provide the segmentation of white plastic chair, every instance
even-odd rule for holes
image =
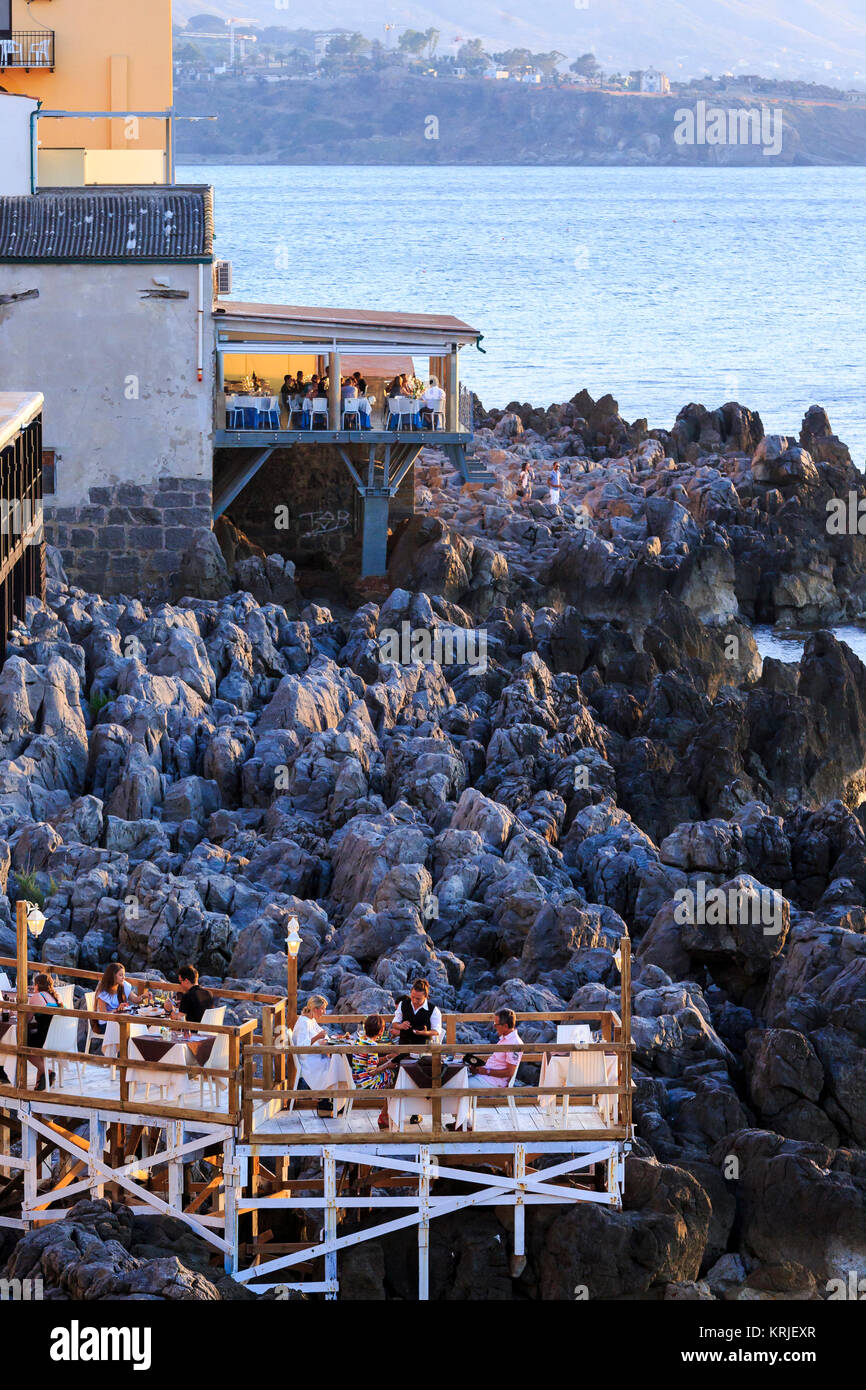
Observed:
[[[91,1041],[95,1038],[99,1041],[101,1048],[102,1035],[94,1031],[93,1021],[88,1019],[86,1025],[86,1033],[84,1049],[84,1054],[89,1054]],[[96,991],[91,991],[84,994],[84,999],[83,1008],[85,1012],[96,1012]]]
[[[324,422],[324,428],[328,428],[329,408],[329,403],[327,399],[322,397],[315,397],[312,401],[312,407],[310,427],[312,430],[316,428],[316,421],[317,417],[323,418]]]
[[[414,429],[414,417],[418,408],[418,401],[405,397],[395,397],[389,403],[392,414],[397,415],[396,428],[399,432],[403,428]]]
[[[16,1086],[17,1066],[17,1053],[1,1050],[4,1044],[0,1043],[0,1065],[5,1071],[11,1085]],[[35,1089],[38,1078],[37,1070],[34,1064],[28,1059],[26,1067],[26,1089]],[[14,1023],[4,1038],[5,1043],[14,1043],[16,1034]]]
[[[74,984],[55,985],[57,997],[60,1001],[61,1007],[68,1009],[74,1008]]]
[[[202,1017],[201,1021],[202,1025],[223,1026],[226,1009],[226,1006],[222,1005],[206,1010]]]
[[[13,992],[13,987],[9,978],[4,972],[0,971],[0,992],[6,992],[10,993]]]
[[[0,40],[0,66],[5,66],[11,61],[16,60],[23,65],[23,49],[21,44],[11,38],[9,39]]]
[[[207,1061],[203,1066],[199,1077],[200,1099],[201,1109],[205,1106],[204,1093],[206,1085],[209,1090],[209,1099],[213,1101],[213,1108],[218,1109],[221,1102],[221,1092],[229,1093],[227,1079],[208,1074],[216,1070],[226,1070],[229,1065],[229,1033],[216,1034],[213,1048]]]
[[[519,1061],[505,1087],[485,1087],[481,1093],[492,1095],[505,1092],[510,1118],[515,1129],[517,1128],[517,1109],[516,1102],[513,1096],[507,1094],[516,1084],[521,1062]],[[478,1094],[473,1094],[469,1099],[469,1112],[468,1123],[470,1128],[475,1129],[476,1110]]]
[[[347,421],[350,416],[354,417],[356,423],[354,428],[361,429],[361,410],[359,402],[357,398],[349,398],[343,402],[342,423],[343,429],[348,428]]]
[[[38,40],[31,40],[29,50],[29,57],[28,61],[30,66],[48,66],[50,55],[50,44],[48,38]]]
[[[48,1051],[74,1053],[78,1053],[78,1019],[74,1017],[51,1018],[43,1047]],[[83,1075],[82,1062],[45,1058],[46,1090],[51,1088],[50,1075],[54,1071],[57,1089],[65,1086],[65,1073],[68,1068],[76,1073],[79,1090],[78,1095],[83,1094]]]

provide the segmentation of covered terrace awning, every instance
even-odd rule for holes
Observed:
[[[466,345],[479,343],[482,335],[474,327],[452,316],[388,311],[293,306],[221,301],[214,308],[219,388],[225,380],[225,357],[243,356],[315,359],[326,365],[332,393],[332,429],[339,425],[339,376],[358,369],[379,377],[413,369],[415,358],[426,358],[446,391],[447,429],[459,429],[459,353]]]

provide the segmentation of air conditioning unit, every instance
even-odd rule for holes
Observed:
[[[215,283],[216,295],[229,295],[232,291],[232,262],[225,260],[217,260],[214,265]]]

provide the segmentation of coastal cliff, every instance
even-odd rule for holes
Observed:
[[[533,87],[479,80],[435,79],[386,74],[266,83],[259,79],[222,78],[212,83],[179,81],[174,98],[178,111],[191,115],[217,115],[217,122],[178,122],[176,156],[179,163],[271,164],[653,165],[861,165],[866,163],[866,104],[803,102],[692,96],[648,97],[560,87]],[[765,122],[754,140],[740,131],[740,114],[752,111]]]

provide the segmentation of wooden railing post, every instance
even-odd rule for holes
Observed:
[[[121,1103],[127,1103],[129,1099],[129,1084],[127,1063],[129,1058],[129,1049],[130,1027],[129,1023],[123,1016],[118,1016],[119,1038],[118,1055],[120,1094]]]
[[[239,1076],[239,1071],[241,1062],[240,1047],[240,1034],[234,1030],[229,1037],[229,1067],[230,1073],[228,1091],[228,1108],[231,1115],[239,1116],[241,1109],[241,1090]]]
[[[262,1016],[262,1032],[263,1046],[268,1049],[274,1045],[274,1013],[271,1006],[265,1005]],[[262,1075],[263,1079],[263,1089],[267,1091],[273,1089],[274,1071],[274,1058],[272,1054],[266,1052],[263,1057]]]
[[[432,1099],[432,1129],[434,1137],[441,1137],[442,1129],[442,1101],[441,1096],[442,1056],[437,1047],[432,1056],[432,1084],[434,1091]]]

